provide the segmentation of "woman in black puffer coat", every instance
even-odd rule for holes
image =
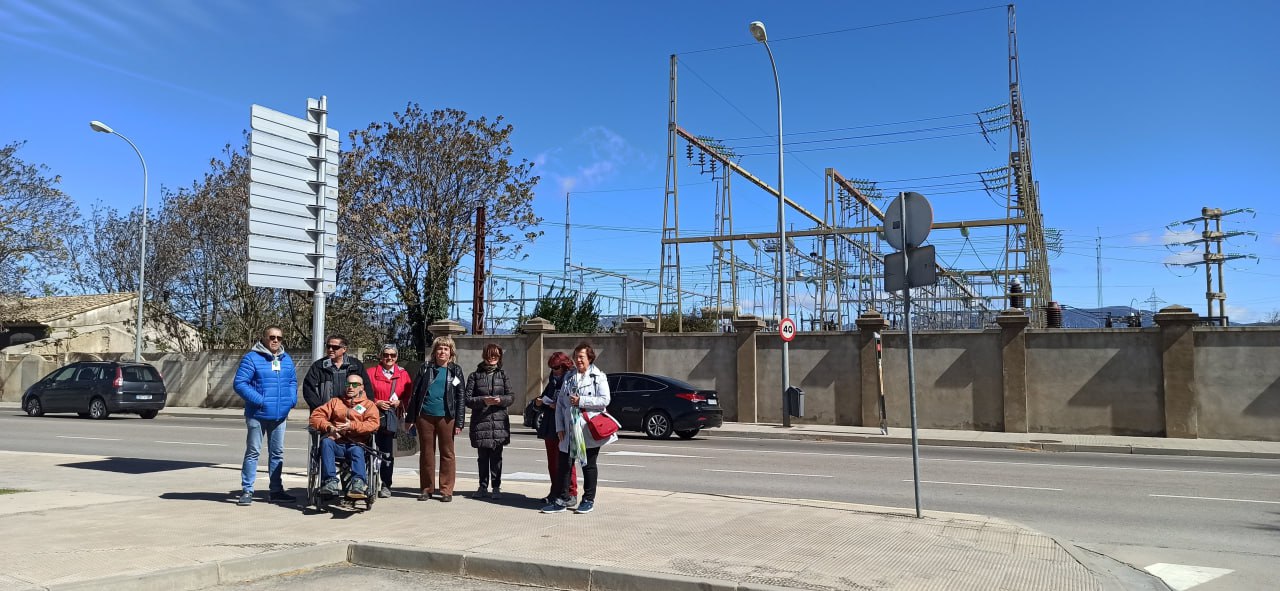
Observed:
[[[507,409],[513,402],[513,397],[506,374],[501,368],[502,348],[492,343],[485,346],[482,361],[468,378],[465,392],[466,404],[472,411],[469,428],[471,444],[477,451],[479,486],[472,498],[490,497],[495,499],[500,497],[503,447],[510,442],[511,427]],[[492,482],[492,493],[488,488]]]

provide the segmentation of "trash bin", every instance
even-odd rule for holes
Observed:
[[[788,412],[791,416],[799,418],[804,415],[804,394],[803,390],[797,387],[789,387],[785,392],[786,401]]]

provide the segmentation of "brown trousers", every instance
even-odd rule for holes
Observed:
[[[455,420],[450,418],[419,415],[416,421],[420,449],[419,458],[420,486],[423,492],[437,491],[442,495],[452,495],[456,479],[455,436]],[[437,446],[440,454],[439,471],[439,482],[436,481],[436,454]]]

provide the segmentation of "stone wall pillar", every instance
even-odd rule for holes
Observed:
[[[626,361],[627,372],[644,372],[644,334],[655,331],[654,322],[643,316],[633,316],[628,318],[620,325],[626,335],[627,363]]]
[[[888,327],[888,323],[878,311],[871,309],[861,314],[855,321],[859,334],[858,349],[859,353],[860,391],[859,409],[852,406],[852,398],[848,409],[838,405],[836,411],[838,424],[873,426],[880,425],[879,397],[883,390],[883,378],[876,348],[876,334],[881,333]],[[855,422],[855,411],[859,415],[860,421]]]
[[[555,326],[549,321],[540,317],[534,317],[520,325],[519,329],[524,336],[526,359],[525,391],[523,399],[517,399],[511,409],[523,409],[527,402],[540,395],[546,378],[549,373],[544,348],[544,335],[555,331]]]
[[[1161,337],[1163,390],[1166,438],[1198,438],[1198,404],[1195,387],[1195,351],[1193,327],[1198,321],[1198,315],[1185,306],[1173,305],[1162,309],[1153,319],[1160,328]]]
[[[1022,309],[1010,308],[1001,312],[996,319],[1001,331],[1003,406],[1003,424],[1005,432],[1024,433],[1029,431],[1028,409],[1027,364],[1025,330],[1031,320]]]
[[[467,330],[459,323],[450,319],[442,319],[428,326],[428,331],[433,337],[447,336],[452,337],[465,334]],[[428,350],[428,357],[431,355]]]
[[[725,419],[741,422],[758,423],[758,389],[756,333],[765,327],[764,321],[751,315],[744,315],[732,321],[735,332],[737,348],[736,378],[737,388],[737,416]]]

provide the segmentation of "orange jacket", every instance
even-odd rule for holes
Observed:
[[[351,397],[339,396],[332,398],[311,413],[309,426],[322,434],[327,434],[330,428],[340,423],[349,423],[350,429],[336,441],[346,443],[368,443],[369,436],[378,430],[380,423],[380,414],[376,406],[363,393]]]

